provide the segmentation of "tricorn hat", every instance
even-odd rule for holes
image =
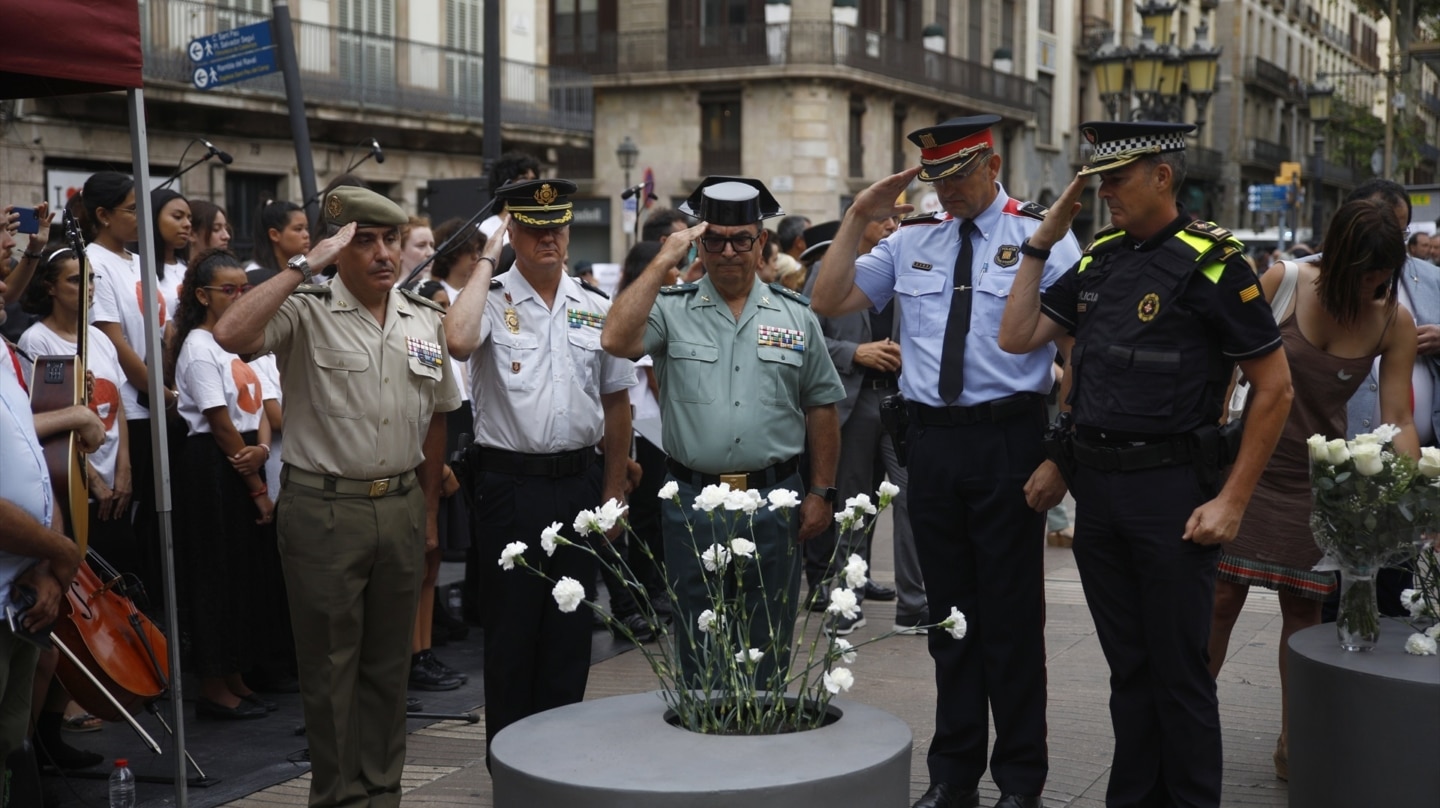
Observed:
[[[511,219],[522,226],[546,229],[558,228],[570,224],[573,218],[573,204],[569,197],[579,189],[575,183],[564,179],[543,179],[515,183],[496,189],[496,197],[510,213]]]
[[[1002,119],[996,115],[981,115],[977,116],[953,118],[937,125],[916,130],[907,136],[910,141],[921,148],[922,169],[917,177],[924,182],[935,182],[960,171],[981,155],[994,148],[994,141],[990,128]]]
[[[835,220],[822,223],[805,229],[802,234],[807,248],[800,254],[799,259],[802,263],[808,263],[822,256],[837,234],[841,221]]]
[[[760,180],[743,177],[711,176],[704,179],[687,200],[679,206],[680,212],[708,223],[723,226],[738,226],[756,223],[764,219],[784,215],[777,201]]]
[[[1196,126],[1191,124],[1149,121],[1122,122],[1118,121],[1092,121],[1080,124],[1082,136],[1094,147],[1090,163],[1079,171],[1081,175],[1095,174],[1125,166],[1145,156],[1169,152],[1184,151],[1186,147],[1185,134],[1195,130]]]

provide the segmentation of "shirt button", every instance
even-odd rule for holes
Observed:
[[[734,441],[735,444],[740,444],[741,442],[741,438],[737,437]]]
[[[741,369],[739,365],[735,366],[734,370],[738,372]]]
[[[389,380],[388,376],[387,378],[386,376],[383,380],[384,383],[388,384]]]
[[[382,420],[382,424],[384,425],[388,425],[389,424],[389,420],[390,419],[386,418]]]
[[[1377,389],[1377,385],[1373,383],[1369,385],[1369,389],[1370,391],[1374,391]]]
[[[1368,418],[1363,421],[1363,426],[1367,427],[1369,426],[1371,422]]]
[[[736,408],[737,407],[741,406],[741,402],[737,401],[735,403]]]

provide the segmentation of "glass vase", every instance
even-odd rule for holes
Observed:
[[[1340,573],[1340,593],[1336,624],[1340,646],[1346,651],[1370,651],[1378,643],[1380,622],[1375,583],[1376,566],[1362,567],[1343,567]]]

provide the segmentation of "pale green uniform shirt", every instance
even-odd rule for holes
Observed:
[[[644,342],[645,352],[652,357],[661,391],[664,452],[691,469],[708,474],[757,471],[797,456],[806,446],[805,408],[835,403],[846,397],[841,380],[828,354],[819,323],[804,297],[777,284],[767,286],[756,279],[738,321],[707,276],[697,283],[663,288],[649,314]]]

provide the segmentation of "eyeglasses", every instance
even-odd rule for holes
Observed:
[[[742,233],[729,237],[706,234],[700,239],[706,251],[712,253],[722,253],[725,249],[726,244],[730,245],[737,254],[752,250],[758,238],[754,235],[749,233]]]
[[[111,210],[119,212],[125,212],[129,213],[133,215],[137,212],[137,205],[130,205],[130,206],[111,208]]]
[[[203,286],[202,288],[213,291],[217,291],[227,297],[235,297],[243,294],[251,290],[254,287],[249,283],[241,285],[231,284],[226,284],[218,286]]]

